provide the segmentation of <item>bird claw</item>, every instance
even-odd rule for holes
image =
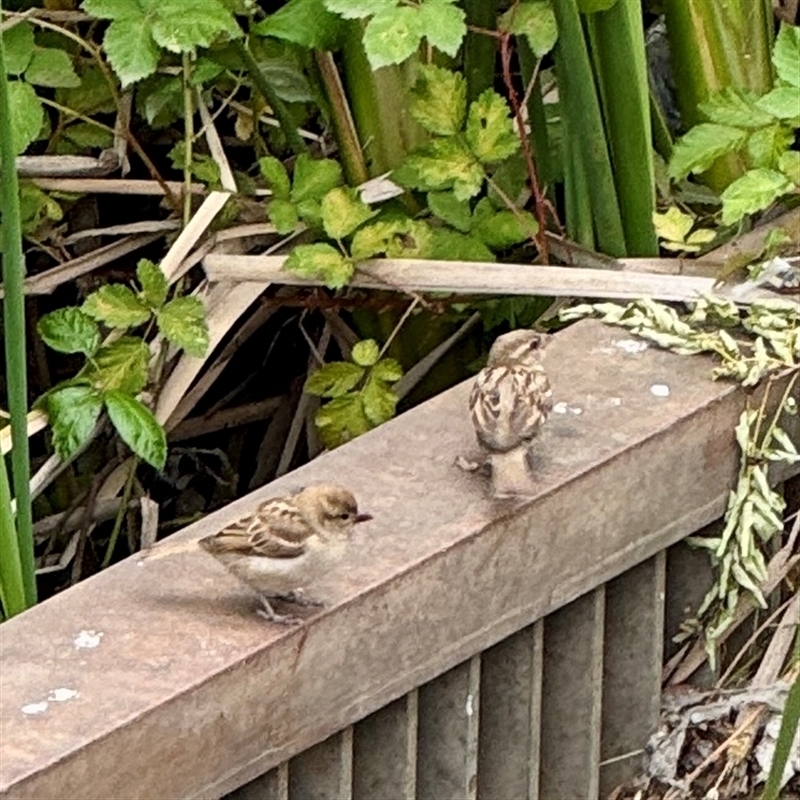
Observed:
[[[266,597],[261,597],[261,607],[256,609],[256,613],[261,617],[270,622],[283,625],[292,626],[301,624],[303,621],[301,618],[291,614],[286,614],[282,615],[275,612]]]
[[[302,607],[323,607],[324,603],[315,599],[307,597],[301,589],[297,589],[287,593],[271,595],[272,599],[276,599]]]
[[[487,457],[477,458],[469,458],[465,456],[459,455],[454,459],[454,464],[460,469],[465,472],[469,472],[490,471],[490,463]]]

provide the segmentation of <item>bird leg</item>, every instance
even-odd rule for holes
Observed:
[[[286,593],[276,594],[270,595],[270,599],[277,599],[288,603],[292,603],[301,607],[323,607],[324,603],[320,601],[307,597],[302,589],[297,589]]]
[[[506,452],[491,454],[493,494],[496,498],[530,494],[533,487],[532,476],[528,462],[528,446],[521,445]]]
[[[256,613],[268,621],[284,625],[296,625],[302,623],[303,619],[291,614],[280,615],[275,612],[266,596],[260,595],[261,607],[256,609]]]

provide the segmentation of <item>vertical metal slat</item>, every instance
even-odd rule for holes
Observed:
[[[658,725],[659,715],[663,646],[666,552],[657,555],[606,584],[606,595],[601,750],[602,762],[600,780],[601,795],[605,796],[617,786],[635,776],[643,766],[643,748]]]
[[[288,800],[288,761],[254,779],[245,785],[225,796],[224,800]]]
[[[484,800],[496,800],[500,798],[536,798],[538,794],[539,742],[539,723],[541,711],[542,651],[543,621],[539,621],[506,639],[483,653],[481,661],[481,706],[478,765],[478,797]]]
[[[602,666],[605,599],[604,588],[600,587],[545,618],[541,741],[540,796],[546,800],[570,797],[593,800],[599,797],[599,767],[602,684]]]
[[[369,716],[355,725],[353,741],[353,800],[373,800],[377,798],[396,798],[400,800],[414,800],[416,787],[417,713],[417,690],[410,693]]]
[[[352,775],[353,729],[349,727],[290,760],[288,774],[289,800],[352,800]]]
[[[441,800],[449,798],[475,798],[477,789],[477,766],[480,690],[480,656],[476,656],[421,687],[419,691],[419,716],[417,762],[417,799],[422,800]]]

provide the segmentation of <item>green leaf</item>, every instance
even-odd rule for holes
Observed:
[[[116,106],[109,85],[100,69],[94,62],[90,64],[84,62],[79,64],[80,86],[73,88],[60,88],[56,93],[56,99],[62,104],[87,116],[91,116],[99,113],[112,113],[116,111]],[[179,82],[170,79],[169,83],[174,84]]]
[[[72,88],[80,86],[81,81],[74,69],[70,57],[65,51],[52,48],[37,48],[25,73],[25,79],[32,84],[47,87],[57,87]]]
[[[154,308],[159,308],[165,303],[169,288],[166,277],[160,267],[149,259],[142,259],[137,263],[136,275],[142,290],[143,297],[147,304]]]
[[[466,128],[466,140],[472,152],[481,163],[488,164],[501,161],[512,155],[519,149],[520,143],[513,126],[508,105],[505,100],[492,90],[486,90],[470,105]]]
[[[773,50],[772,61],[775,66],[779,79],[785,83],[795,87],[800,87],[800,28],[782,22]]]
[[[440,260],[450,260],[494,262],[496,259],[494,255],[479,238],[469,235],[465,235],[456,231],[445,229],[438,229],[431,232],[431,242],[429,251],[426,255],[429,259]]]
[[[50,196],[32,183],[24,182],[20,184],[20,214],[23,234],[32,234],[37,232],[40,226],[59,221],[63,218],[63,213],[58,203]]]
[[[399,380],[403,377],[404,371],[399,363],[396,359],[388,358],[380,361],[374,366],[371,372],[371,376],[376,380],[383,381],[389,383],[393,383]]]
[[[671,178],[679,180],[691,173],[701,173],[710,168],[716,159],[725,154],[739,149],[744,143],[747,137],[746,131],[731,127],[708,123],[702,123],[691,128],[675,145],[669,165],[668,172]]]
[[[159,471],[163,469],[167,453],[167,442],[164,430],[150,410],[139,401],[125,392],[112,390],[105,394],[105,405],[111,421],[121,438],[136,455]]]
[[[499,29],[519,36],[524,35],[537,58],[541,58],[553,49],[557,40],[558,32],[555,15],[550,0],[534,0],[530,2],[522,2],[514,5],[499,18],[498,25]]]
[[[337,50],[344,28],[341,17],[327,10],[325,0],[290,0],[289,2],[250,29],[252,33],[292,42],[306,48],[332,51]]]
[[[83,353],[87,355],[92,355],[100,344],[100,333],[96,322],[79,308],[73,306],[58,309],[41,317],[37,325],[37,329],[42,339],[50,348],[62,353]]]
[[[664,239],[670,242],[684,242],[695,223],[694,217],[681,211],[677,206],[671,206],[665,213],[653,213],[653,220],[656,232],[659,238]]]
[[[77,452],[89,439],[96,426],[103,405],[101,396],[89,386],[69,386],[47,393],[45,400],[49,419],[53,434],[53,442],[56,453],[60,458],[65,459]]]
[[[295,230],[299,222],[298,211],[295,205],[291,201],[278,198],[272,200],[267,207],[267,214],[269,219],[275,227],[277,232],[282,235],[289,234]]]
[[[324,365],[309,375],[304,387],[305,392],[316,396],[332,398],[343,396],[356,387],[365,374],[365,370],[355,364],[347,362],[333,362]]]
[[[429,131],[443,135],[452,135],[462,130],[466,114],[466,83],[462,74],[431,65],[420,67],[420,73],[412,89],[410,109],[413,117]]]
[[[747,150],[752,169],[761,167],[771,169],[777,167],[778,161],[780,157],[794,141],[794,131],[782,125],[778,124],[769,126],[753,132],[747,140]]]
[[[342,173],[341,166],[333,159],[314,159],[309,155],[304,153],[298,156],[294,170],[294,180],[290,196],[292,201],[298,204],[305,200],[320,200],[328,192],[342,183]]]
[[[150,352],[146,344],[138,337],[124,336],[114,342],[99,348],[93,358],[80,372],[78,377],[86,379],[100,392],[118,390],[133,395],[142,391],[147,381]]]
[[[427,196],[428,206],[435,216],[444,221],[456,229],[464,233],[469,233],[473,223],[471,210],[468,202],[456,199],[452,192],[430,192]]]
[[[101,287],[87,297],[82,306],[82,310],[94,319],[111,327],[124,329],[140,325],[150,319],[151,312],[147,305],[127,286],[120,284],[109,284]]]
[[[396,393],[387,387],[385,383],[371,377],[366,383],[361,395],[365,416],[374,427],[391,419],[395,416],[398,399]]]
[[[389,10],[393,9],[397,4],[397,0],[325,0],[325,5],[328,10],[341,16],[346,19],[359,19]]]
[[[778,164],[780,171],[784,173],[796,186],[800,186],[800,152],[796,151],[788,151],[780,157]]]
[[[43,107],[32,86],[25,82],[17,80],[8,80],[8,95],[13,141],[13,150],[18,155],[24,153],[33,141],[37,139],[42,130],[45,118]]]
[[[726,87],[710,96],[698,106],[700,111],[708,117],[710,122],[717,123],[721,125],[754,129],[768,125],[774,122],[772,115],[759,109],[757,102],[757,95],[751,91],[734,87]]]
[[[385,66],[401,63],[415,53],[425,32],[422,23],[421,16],[416,8],[404,6],[397,6],[378,13],[368,22],[363,35],[363,46],[371,67],[375,70]]]
[[[474,196],[481,190],[484,179],[484,170],[470,152],[454,137],[434,139],[421,151],[408,156],[404,164],[392,174],[394,179],[408,186],[425,191],[451,189],[457,199],[466,200]]]
[[[322,219],[326,234],[332,239],[341,239],[347,236],[366,221],[376,216],[379,211],[374,211],[362,201],[356,189],[349,187],[338,187],[330,191],[322,198],[321,205]]]
[[[793,86],[783,86],[774,89],[757,100],[756,106],[763,111],[779,119],[788,120],[800,117],[800,88]]]
[[[519,210],[515,213],[509,210],[479,214],[476,209],[476,223],[471,233],[481,240],[489,247],[495,250],[503,250],[535,236],[538,232],[538,224],[533,215],[526,211]],[[488,199],[483,199],[490,210],[492,205]]]
[[[159,47],[174,53],[194,52],[197,47],[209,47],[218,36],[241,37],[241,31],[233,16],[220,0],[205,0],[201,3],[195,3],[188,14],[185,0],[84,0],[82,9],[95,16],[113,20],[106,31],[103,42],[104,49],[123,87],[153,73],[158,65]]]
[[[159,330],[170,342],[182,348],[191,356],[200,357],[204,356],[209,346],[209,334],[206,318],[205,309],[201,300],[193,296],[176,297],[164,305],[156,314]]]
[[[181,117],[183,109],[183,89],[180,81],[174,80],[173,76],[156,75],[141,82],[136,88],[136,101],[137,109],[143,109],[145,117],[150,125],[155,128],[163,128],[169,126]]]
[[[352,393],[347,395],[333,399],[318,410],[315,419],[320,436],[327,448],[332,449],[351,440],[371,429],[370,423],[366,416],[360,393]]]
[[[368,224],[356,231],[352,239],[350,250],[353,261],[359,261],[379,255],[384,255],[391,258],[414,257],[422,257],[429,245],[430,239],[430,229],[424,222],[403,218],[390,220],[381,220]]]
[[[258,163],[260,171],[272,193],[275,198],[286,200],[290,197],[290,181],[288,173],[283,163],[278,159],[271,156],[259,158]]]
[[[453,4],[455,0],[424,0],[419,7],[418,15],[419,23],[430,45],[452,57],[456,56],[467,31],[465,20],[465,12]]]
[[[21,75],[26,69],[33,55],[34,49],[34,29],[30,22],[24,21],[2,32],[2,40],[4,48],[4,57],[6,74],[14,76]]]
[[[380,354],[380,350],[377,342],[373,339],[368,339],[357,342],[352,349],[352,358],[355,363],[362,367],[370,367],[376,364]]]
[[[746,215],[765,209],[782,196],[792,191],[795,187],[782,173],[766,169],[757,169],[749,171],[728,186],[721,196],[723,202],[722,219],[723,225],[733,225]]]
[[[341,288],[348,283],[352,276],[354,268],[352,263],[330,245],[322,243],[307,245],[300,245],[294,248],[285,263],[284,268],[306,278],[321,280],[331,289]]]

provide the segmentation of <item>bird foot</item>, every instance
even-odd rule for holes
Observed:
[[[489,458],[485,456],[474,458],[469,458],[459,454],[454,460],[454,464],[460,469],[465,472],[490,472],[491,466]]]
[[[492,476],[492,488],[493,496],[497,499],[502,499],[530,495],[535,493],[536,487],[529,465],[527,448],[519,447],[505,453],[495,453],[491,454]]]
[[[301,624],[303,621],[301,618],[291,614],[286,614],[282,615],[275,612],[267,598],[262,596],[260,599],[261,607],[256,609],[256,613],[261,617],[270,622],[283,625],[292,626]]]
[[[323,607],[325,603],[306,596],[302,589],[298,589],[286,593],[271,595],[271,599],[276,599],[302,607]]]

